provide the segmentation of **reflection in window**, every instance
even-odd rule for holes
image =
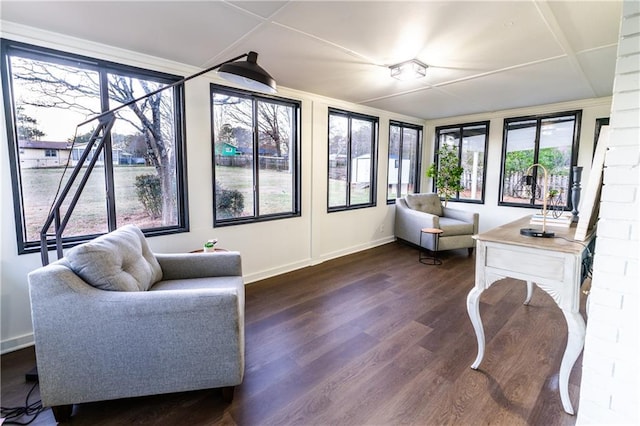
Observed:
[[[299,102],[264,96],[242,91],[211,85],[212,101],[213,146],[214,166],[214,222],[216,226],[295,216],[300,216],[300,203],[299,182],[300,170],[298,158],[299,122]]]
[[[375,206],[376,169],[377,149],[377,132],[378,118],[333,109],[329,109],[329,130],[328,153],[329,157],[328,178],[328,211],[335,211],[355,208]]]
[[[445,145],[452,147],[457,154],[463,170],[461,181],[463,189],[450,200],[472,202],[484,202],[485,167],[489,129],[489,122],[475,123],[436,127],[436,152]],[[434,191],[438,190],[434,186]]]
[[[569,209],[571,178],[571,167],[576,165],[579,130],[581,111],[574,111],[539,117],[529,117],[505,119],[503,149],[500,205],[507,205],[539,207],[543,204],[544,173],[539,167],[533,167],[529,172],[534,178],[534,184],[526,185],[525,178],[528,168],[534,164],[541,164],[547,169],[549,176],[547,202],[565,209]]]
[[[389,129],[388,179],[387,186],[387,201],[392,202],[396,199],[412,193],[419,192],[420,152],[422,136],[422,126],[418,126],[405,123],[395,122],[391,122]]]

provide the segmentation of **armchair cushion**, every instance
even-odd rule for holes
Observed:
[[[65,256],[70,268],[87,283],[99,289],[113,291],[146,291],[156,282],[162,279],[162,270],[139,228],[133,225],[127,225],[84,244],[72,248]]]
[[[442,216],[443,212],[440,198],[438,194],[432,193],[424,193],[422,194],[408,194],[406,197],[406,202],[409,207],[414,210],[420,211],[438,216]]]
[[[441,217],[439,220],[439,226],[443,231],[442,237],[446,236],[467,235],[474,235],[474,222],[464,222],[453,218],[447,217]]]

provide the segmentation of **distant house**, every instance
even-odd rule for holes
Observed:
[[[398,181],[400,165],[400,161],[397,156],[390,155],[388,165],[388,185],[397,185]],[[401,174],[402,172],[401,181],[405,188],[408,183],[412,181],[411,176],[410,178],[411,167],[409,159],[403,159],[402,162]]]
[[[20,140],[18,144],[19,148],[20,168],[35,168],[56,167],[65,166],[71,149],[71,143],[65,142],[46,141]]]
[[[126,153],[121,148],[113,148],[112,151],[113,164],[140,164],[139,158],[135,157],[132,161],[131,155]],[[71,166],[75,166],[78,162],[86,148],[88,144],[78,144],[73,147]],[[101,152],[96,162],[98,166],[104,165],[104,152]],[[85,166],[93,157],[97,149],[96,149],[95,145],[85,162]],[[142,159],[143,163],[144,159]]]
[[[232,144],[227,142],[222,142],[218,144],[216,144],[215,150],[215,154],[221,156],[231,156],[240,155],[242,154],[235,145]]]
[[[20,140],[19,143],[21,168],[28,168],[60,167],[65,166],[71,152],[70,166],[75,166],[86,148],[87,144],[79,144],[74,146],[69,142]],[[121,165],[145,165],[145,159],[141,157],[136,157],[131,154],[125,152],[119,148],[112,148],[113,163]],[[104,155],[102,152],[95,165],[104,165]],[[86,160],[89,161],[95,155],[96,147]]]
[[[370,184],[371,180],[371,154],[365,154],[352,159],[352,167],[351,171],[352,177],[352,183],[360,184],[361,186],[365,186]]]

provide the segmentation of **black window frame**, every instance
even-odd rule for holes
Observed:
[[[327,136],[328,134],[327,143],[327,213],[376,207],[377,203],[377,175],[379,135],[379,117],[340,109],[332,107],[328,107]],[[329,158],[330,150],[330,143],[329,139],[330,133],[330,125],[331,115],[344,116],[348,121],[348,128],[347,132],[348,140],[348,148],[346,164],[347,170],[347,183],[351,181],[352,172],[351,141],[351,124],[353,119],[357,119],[372,122],[372,132],[370,176],[371,181],[370,186],[370,202],[366,203],[354,204],[350,204],[350,185],[346,184],[346,203],[342,206],[330,206],[329,176],[330,162]]]
[[[439,126],[435,128],[434,157],[434,163],[438,165],[438,152],[440,148],[440,135],[445,130],[457,130],[460,136],[460,142],[458,146],[458,165],[461,165],[462,161],[462,153],[463,145],[462,140],[464,137],[464,129],[472,127],[485,126],[486,130],[485,137],[483,159],[483,165],[482,182],[481,195],[480,199],[474,199],[460,198],[460,193],[458,192],[455,197],[451,197],[448,201],[461,202],[459,203],[481,204],[485,204],[486,173],[486,168],[488,156],[488,149],[490,130],[490,120],[482,121],[456,124]],[[432,191],[437,192],[437,186],[434,178],[432,181]]]
[[[9,154],[9,165],[12,183],[12,193],[18,255],[38,252],[41,248],[41,241],[25,241],[25,228],[22,199],[22,182],[18,158],[21,150],[18,146],[17,128],[15,119],[16,115],[10,72],[9,57],[13,54],[37,60],[55,61],[56,63],[93,69],[101,74],[115,73],[126,74],[135,78],[144,78],[169,85],[183,79],[185,77],[114,62],[13,40],[2,37],[0,41],[0,60],[1,78]],[[186,150],[184,85],[177,85],[173,89],[176,159],[176,185],[177,225],[141,229],[146,237],[189,232],[188,194]],[[104,233],[95,233],[62,238],[62,248],[69,248],[92,239]],[[115,230],[116,218],[115,209],[107,205],[115,206],[115,199],[109,199],[105,206],[105,217],[110,231]],[[107,91],[101,91],[102,112],[107,111],[108,99],[105,103],[104,97],[109,95]],[[113,175],[105,172],[105,185],[113,185]],[[48,238],[48,246],[54,246],[55,238]],[[118,222],[117,227],[125,224]],[[105,156],[112,160],[110,154]]]
[[[387,186],[386,197],[388,205],[395,204],[397,198],[400,198],[401,194],[401,189],[403,143],[404,135],[403,128],[412,129],[417,131],[418,133],[415,156],[416,156],[416,167],[414,171],[414,178],[415,184],[414,189],[414,193],[419,193],[420,191],[422,158],[421,157],[424,133],[424,126],[393,120],[389,120],[389,146],[391,143],[391,126],[399,127],[400,131],[399,156],[398,160],[398,168],[399,180],[396,195],[397,195],[394,199],[389,198],[389,193],[388,189],[389,181],[389,163],[387,167]],[[391,161],[390,157],[390,149],[388,155],[388,161]]]
[[[213,227],[222,227],[300,217],[302,213],[301,204],[302,195],[301,178],[302,173],[301,148],[301,138],[302,130],[301,115],[302,103],[298,100],[272,95],[254,92],[247,90],[211,83],[209,93],[211,129],[213,213]],[[296,108],[293,115],[295,131],[293,135],[295,139],[293,155],[295,159],[295,163],[292,178],[293,199],[291,212],[259,215],[259,160],[256,162],[257,154],[254,158],[252,168],[254,179],[254,187],[253,191],[254,205],[258,212],[258,215],[219,219],[216,213],[216,199],[215,188],[216,182],[215,159],[215,135],[213,122],[214,118],[214,106],[212,100],[214,93],[218,93],[250,99],[252,103],[253,110],[256,111],[256,102],[261,101],[279,104]],[[253,142],[254,152],[258,153],[258,132],[256,128],[257,114],[253,113]]]
[[[572,110],[547,114],[543,114],[505,118],[503,122],[502,148],[498,205],[531,209],[539,209],[543,207],[543,203],[536,203],[535,193],[532,194],[528,204],[522,203],[507,202],[503,201],[504,193],[505,169],[506,163],[508,128],[510,123],[521,121],[536,121],[533,164],[538,163],[540,146],[541,126],[543,120],[573,115],[575,121],[571,146],[571,162],[568,172],[568,190],[571,190],[573,183],[573,174],[571,171],[572,167],[577,166],[582,118],[582,110]],[[561,207],[563,211],[568,211],[572,210],[571,193],[567,192],[565,204]],[[544,173],[537,167],[533,167],[531,173],[536,181],[539,173]]]

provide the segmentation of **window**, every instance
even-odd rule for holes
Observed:
[[[40,245],[40,233],[59,188],[64,187],[77,161],[77,153],[83,151],[96,124],[91,117],[181,79],[174,76],[5,40],[2,40],[2,80],[9,142],[19,253],[37,251]],[[117,119],[106,140],[106,145],[111,145],[111,155],[102,151],[72,214],[63,236],[64,245],[82,241],[126,224],[137,224],[148,236],[187,230],[182,127],[182,88],[176,86],[116,112]],[[38,157],[58,156],[56,163],[38,161]],[[64,149],[41,149],[46,145],[64,146]]]
[[[576,164],[578,152],[578,140],[581,111],[570,111],[546,116],[510,118],[504,120],[501,189],[500,205],[525,206],[539,208],[543,203],[544,171],[538,167],[533,167],[527,172],[532,164],[541,164],[548,171],[548,204],[567,210],[570,206],[571,168]],[[525,180],[526,174],[533,175],[534,181],[532,185],[526,185]]]
[[[485,169],[489,127],[489,122],[483,122],[436,127],[436,161],[438,160],[437,152],[446,145],[451,148],[456,155],[463,170],[461,181],[462,190],[449,200],[455,201],[484,203]],[[434,191],[437,190],[434,180]]]
[[[329,108],[328,153],[329,157],[328,174],[328,212],[337,211],[355,208],[372,207],[376,205],[375,192],[376,183],[377,137],[378,118]]]
[[[391,121],[389,128],[389,146],[387,192],[387,203],[393,203],[398,198],[405,196],[408,194],[419,192],[420,172],[420,156],[423,127],[399,122]]]
[[[300,216],[300,164],[299,153],[300,123],[300,102],[252,93],[211,84],[213,142],[214,210],[214,226],[219,226]]]

